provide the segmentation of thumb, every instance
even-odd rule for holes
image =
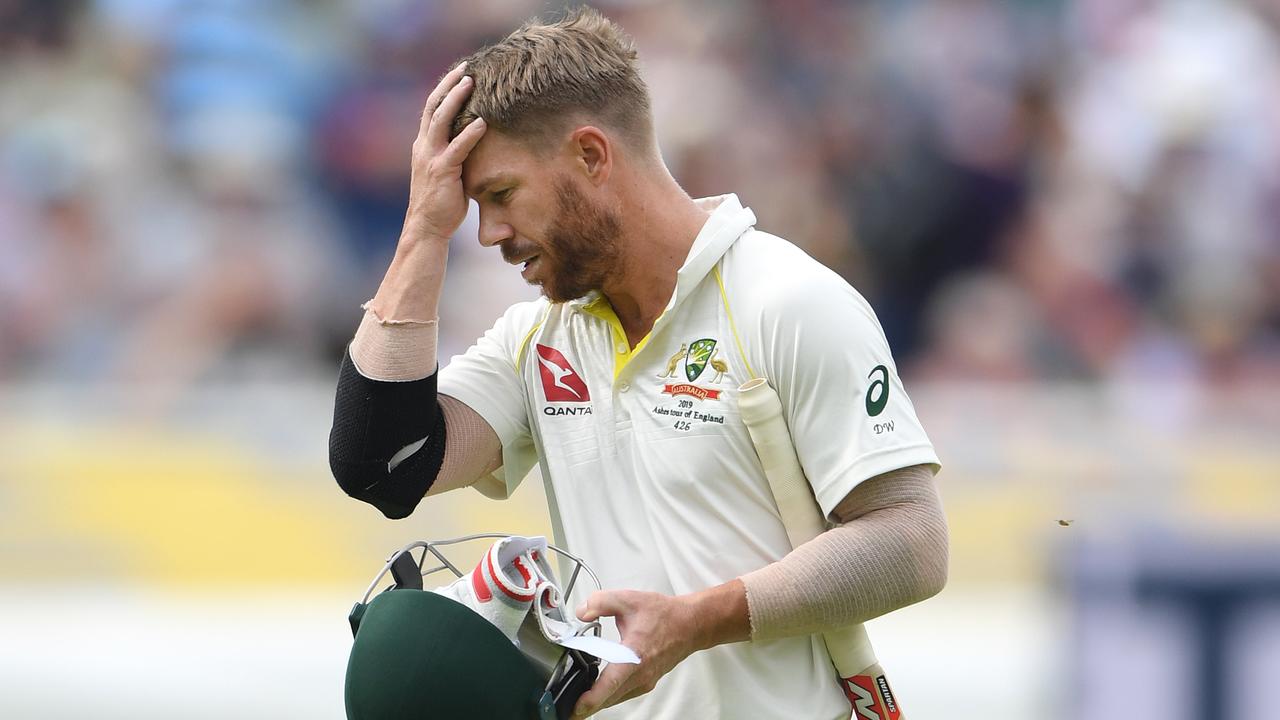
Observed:
[[[619,614],[623,609],[623,602],[619,592],[606,590],[593,592],[586,602],[578,608],[576,613],[579,619],[585,622],[590,622],[603,617],[610,617]]]

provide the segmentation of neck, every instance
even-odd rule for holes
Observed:
[[[694,241],[709,216],[679,186],[664,167],[660,167],[653,178],[637,181],[631,203],[621,209],[623,226],[621,272],[601,289],[627,333],[629,343],[633,348],[647,334],[670,300],[675,290],[678,271],[686,259]]]

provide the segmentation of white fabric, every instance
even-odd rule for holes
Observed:
[[[547,643],[580,650],[612,662],[639,663],[640,659],[632,650],[621,644],[604,638],[583,635],[596,623],[584,623],[565,611],[561,589],[547,561],[548,546],[545,537],[508,536],[493,543],[471,572],[433,591],[464,605],[494,625],[516,645],[536,657],[546,659],[554,656],[554,650]],[[526,630],[529,625],[538,629],[533,634]]]
[[[517,635],[532,605],[542,579],[530,554],[535,551],[546,553],[546,539],[541,537],[510,536],[495,542],[485,553],[472,571],[448,585],[435,589],[436,593],[446,596],[466,606],[489,621],[515,644],[520,645]]]
[[[881,328],[865,300],[842,279],[784,240],[752,229],[756,217],[731,195],[705,202],[714,209],[678,275],[676,291],[648,337],[615,376],[615,356],[625,342],[601,314],[598,294],[560,305],[541,300],[513,306],[476,345],[441,370],[440,389],[478,411],[503,442],[504,467],[477,487],[494,498],[508,495],[536,462],[541,468],[558,540],[596,569],[606,587],[686,594],[730,580],[781,559],[791,549],[753,447],[737,412],[735,389],[751,375],[739,352],[712,268],[719,267],[749,365],[778,390],[802,466],[826,514],[859,482],[892,469],[939,462],[900,383]],[[720,646],[691,656],[661,681],[653,692],[600,714],[602,718],[796,719],[796,708],[807,708],[802,718],[848,718],[850,707],[836,683],[825,648],[814,636]],[[883,411],[869,418],[865,399],[883,364],[890,396]],[[700,374],[690,370],[689,347],[702,339],[716,341]]]

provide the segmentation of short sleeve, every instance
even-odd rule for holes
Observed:
[[[518,365],[522,349],[540,325],[546,313],[545,300],[515,304],[508,309],[482,337],[463,354],[454,356],[439,372],[439,392],[457,399],[475,411],[492,427],[502,443],[502,467],[473,486],[486,496],[497,499],[508,498],[538,460],[531,433],[525,384]]]
[[[759,307],[760,353],[765,375],[778,392],[798,456],[824,514],[829,517],[836,505],[860,482],[888,471],[918,464],[941,465],[901,381],[879,322],[867,301],[843,279],[815,262],[816,272],[806,274],[805,283],[785,282],[767,291],[768,296]]]

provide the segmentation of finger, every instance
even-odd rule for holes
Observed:
[[[627,681],[635,673],[637,666],[626,664],[611,664],[603,671],[589,690],[581,696],[575,706],[573,718],[584,718],[610,705],[609,700],[621,692],[625,692],[630,689]]]
[[[624,610],[625,603],[620,593],[613,591],[595,591],[582,606],[578,607],[577,614],[579,619],[585,622],[590,622],[606,616],[616,616]]]
[[[466,76],[450,89],[431,117],[429,125],[426,131],[426,136],[429,147],[440,149],[446,147],[449,141],[449,131],[454,119],[462,108],[474,87],[474,81],[471,77]]]
[[[429,124],[429,119],[448,93],[461,79],[465,75],[466,63],[462,62],[444,75],[430,93],[424,105],[420,127],[420,132],[425,132]]]
[[[477,118],[470,123],[451,141],[446,149],[440,156],[441,161],[450,166],[460,166],[483,136],[487,128],[485,121],[481,118]]]
[[[629,683],[630,687],[621,689],[619,693],[609,699],[606,704],[601,709],[618,705],[650,692],[653,688],[641,683]]]
[[[430,119],[447,94],[461,79],[464,75],[467,62],[462,62],[443,76],[439,82],[429,95],[424,107],[420,124],[419,134],[424,134],[429,127]]]

